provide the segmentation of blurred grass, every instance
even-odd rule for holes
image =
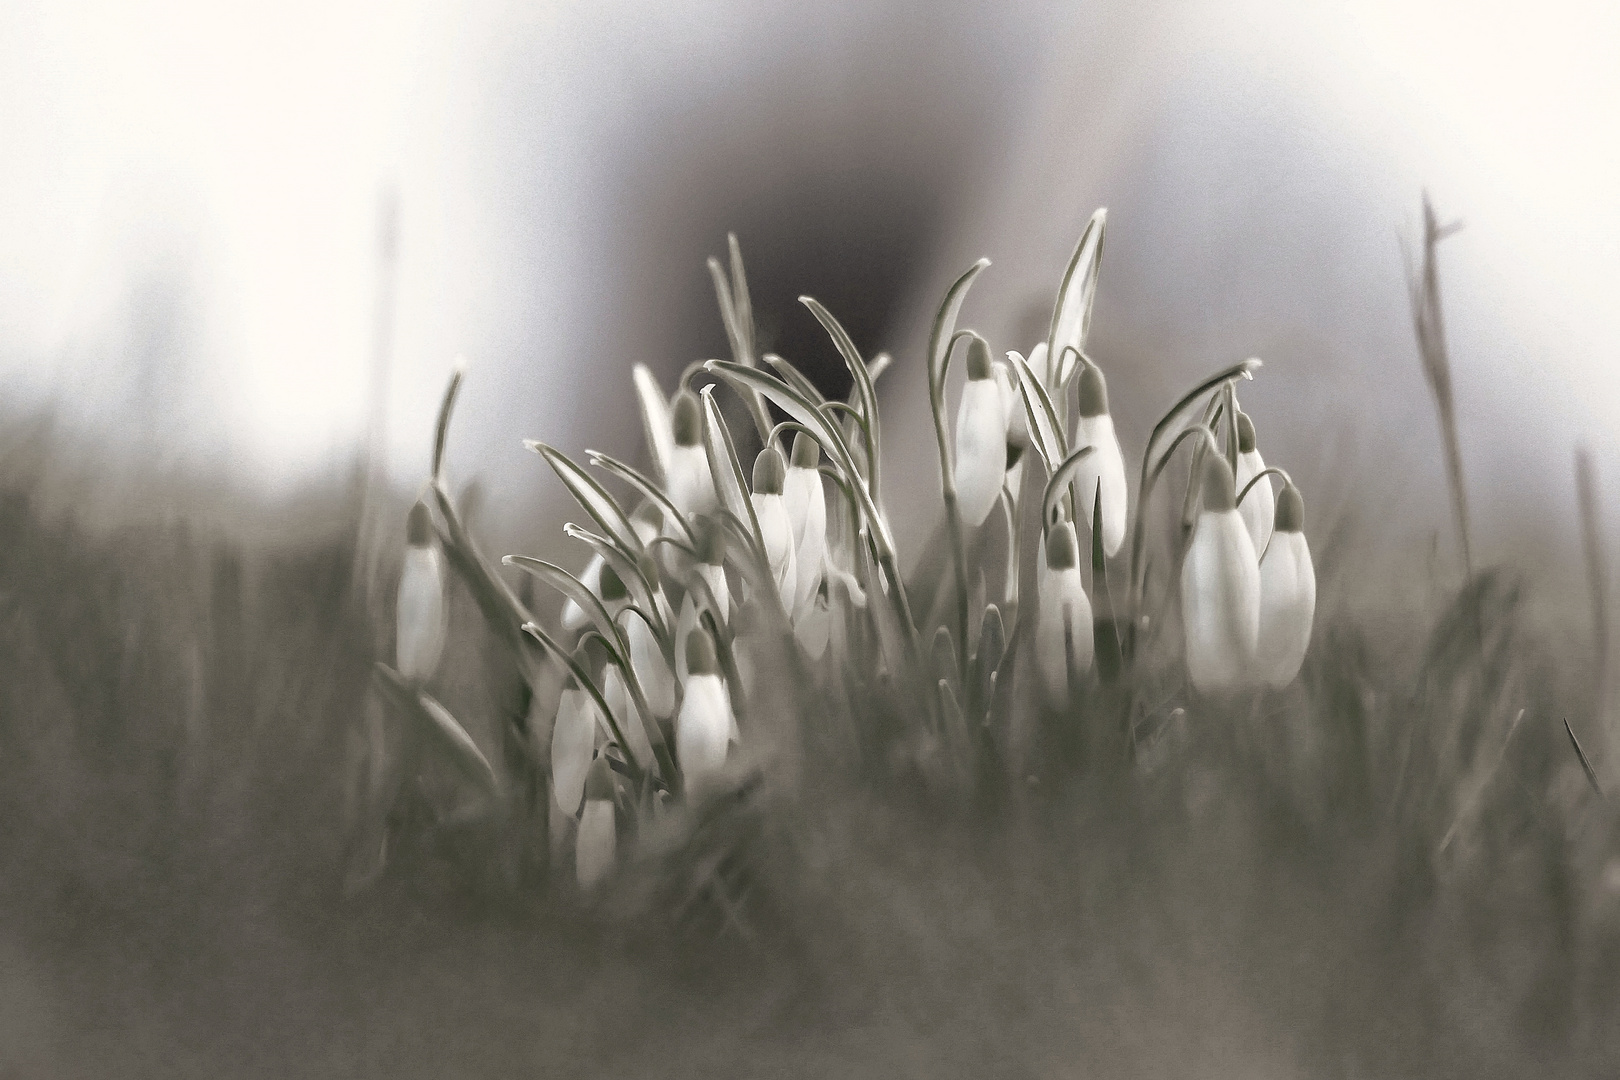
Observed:
[[[354,531],[329,493],[310,493],[308,513],[326,524],[255,541],[261,521],[239,512],[230,533],[151,512],[127,527],[91,525],[62,503],[45,449],[8,454],[0,477],[0,1076],[1426,1076],[1620,1075],[1620,876],[1613,809],[1592,796],[1564,740],[1563,718],[1600,746],[1590,674],[1526,618],[1524,591],[1508,569],[1484,570],[1456,595],[1440,597],[1425,625],[1403,618],[1390,626],[1325,608],[1300,682],[1245,706],[1181,699],[1156,718],[1136,773],[1122,775],[1083,754],[1087,726],[1106,722],[1103,689],[1072,716],[1048,718],[1051,752],[1034,783],[996,806],[946,806],[910,788],[878,800],[868,788],[810,762],[811,782],[792,801],[763,797],[716,829],[742,829],[752,890],[740,900],[748,932],[657,917],[670,912],[672,875],[653,870],[624,880],[623,900],[586,913],[536,884],[525,857],[544,837],[505,836],[442,821],[396,854],[381,883],[356,900],[340,899],[367,723],[371,666],[388,649],[350,580]],[[520,758],[510,747],[526,701],[464,594],[452,638],[463,650],[439,691],[521,798]]]

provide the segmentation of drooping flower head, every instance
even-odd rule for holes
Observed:
[[[982,525],[999,498],[1007,468],[1007,417],[1002,392],[995,379],[989,345],[975,336],[970,341],[967,354],[967,379],[958,409],[955,444],[955,479],[958,502],[963,522],[974,528]]]
[[[784,611],[790,614],[794,611],[797,594],[797,572],[793,527],[783,493],[786,479],[786,469],[780,453],[773,447],[765,447],[756,458],[753,469],[752,500],[767,558]]]
[[[1277,499],[1273,532],[1259,568],[1261,597],[1257,657],[1258,675],[1273,687],[1280,688],[1293,681],[1301,666],[1311,638],[1316,594],[1316,580],[1309,548],[1303,530],[1303,500],[1297,488],[1289,481]]]
[[[1241,513],[1257,554],[1263,554],[1272,535],[1275,512],[1274,492],[1269,475],[1253,485],[1238,507]],[[1235,476],[1235,486],[1240,495],[1251,482],[1265,470],[1266,466],[1258,449],[1254,424],[1248,415],[1240,411],[1238,415],[1238,455]]]
[[[398,591],[396,617],[396,662],[400,674],[410,682],[421,683],[431,679],[440,661],[448,629],[448,608],[442,555],[435,544],[429,511],[425,503],[418,500],[409,513],[406,524],[407,544]]]
[[[683,783],[689,795],[700,796],[714,787],[723,774],[735,722],[725,684],[722,678],[713,642],[705,629],[694,629],[687,642],[686,655],[688,673],[684,688],[684,696],[676,724],[676,752]]]
[[[1093,453],[1082,460],[1076,472],[1077,485],[1086,510],[1080,515],[1088,520],[1099,490],[1104,552],[1110,557],[1118,553],[1126,533],[1128,506],[1128,491],[1123,457],[1109,409],[1105,376],[1096,364],[1085,360],[1078,377],[1078,413],[1076,446],[1093,446]]]
[[[1260,575],[1251,537],[1236,507],[1233,475],[1224,457],[1213,452],[1206,455],[1202,483],[1202,504],[1180,573],[1186,661],[1191,681],[1200,692],[1217,694],[1251,685],[1260,614]]]
[[[694,515],[712,513],[719,504],[702,438],[702,411],[696,396],[687,390],[682,390],[675,399],[671,412],[673,439],[668,466],[667,493],[674,506],[689,519]]]
[[[550,754],[553,796],[558,808],[571,817],[580,811],[585,782],[601,728],[600,708],[593,697],[570,671],[565,682],[552,732]],[[600,685],[606,654],[597,637],[590,637],[575,651],[575,659],[593,681]]]
[[[822,476],[819,471],[820,447],[814,438],[800,431],[794,438],[790,464],[785,477],[783,495],[792,529],[796,574],[796,595],[791,613],[796,623],[809,613],[821,585],[826,544],[826,506]]]
[[[605,757],[599,755],[590,767],[584,786],[585,799],[576,840],[576,878],[581,889],[591,891],[611,874],[616,858],[616,820],[612,772]]]
[[[1073,524],[1061,519],[1048,529],[1045,547],[1045,569],[1041,571],[1037,602],[1039,606],[1035,645],[1036,661],[1046,699],[1051,706],[1060,707],[1068,701],[1071,679],[1088,673],[1093,662],[1094,636],[1092,609],[1084,589],[1078,562],[1078,544]]]

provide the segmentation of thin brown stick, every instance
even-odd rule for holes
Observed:
[[[1424,374],[1434,396],[1445,451],[1448,476],[1466,576],[1471,581],[1474,575],[1467,499],[1462,466],[1451,369],[1439,291],[1436,251],[1438,243],[1462,227],[1459,221],[1441,226],[1426,191],[1423,196],[1424,244],[1421,268],[1416,272],[1409,270],[1409,283],[1415,332]]]

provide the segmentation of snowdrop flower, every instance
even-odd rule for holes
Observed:
[[[676,397],[672,410],[673,443],[669,458],[666,492],[676,508],[689,519],[694,515],[713,512],[719,504],[702,439],[702,414],[697,398],[689,391],[682,390]]]
[[[571,818],[579,812],[601,722],[600,709],[595,700],[570,671],[561,695],[552,734],[550,754],[553,797],[558,808]],[[593,638],[574,655],[591,678],[599,680],[605,655],[599,642]]]
[[[630,517],[632,527],[643,544],[648,544],[658,536],[663,513],[649,500],[642,503]],[[588,617],[576,601],[570,598],[564,604],[561,619],[563,630],[576,634],[588,624]],[[605,559],[595,552],[580,575],[580,581],[599,598],[601,594],[600,578]]]
[[[640,682],[648,705],[655,717],[664,718],[672,715],[675,708],[675,679],[654,632],[641,616],[631,613],[623,624],[629,646],[630,662]],[[642,572],[654,586],[653,597],[658,616],[668,622],[669,614],[660,579],[649,555],[643,554]]]
[[[1004,410],[1007,452],[1007,467],[1009,472],[1017,465],[1030,442],[1027,419],[1023,402],[1010,366],[1007,362],[998,360],[993,363],[994,377],[1001,394]]]
[[[1124,462],[1109,409],[1106,382],[1101,369],[1089,361],[1084,361],[1079,379],[1076,446],[1094,446],[1094,452],[1082,460],[1076,471],[1079,492],[1084,508],[1080,515],[1088,524],[1099,486],[1101,491],[1101,509],[1104,553],[1110,556],[1117,554],[1125,538],[1128,509],[1128,492]]]
[[[724,626],[727,622],[729,605],[729,588],[724,569],[725,539],[724,531],[712,517],[702,517],[693,522],[697,545],[698,561],[695,568],[708,587],[718,608],[714,613],[717,623]],[[701,625],[693,590],[688,590],[683,598],[676,626],[675,656],[677,680],[684,685],[687,677],[686,654],[687,642],[692,631]]]
[[[432,677],[439,663],[447,633],[448,611],[442,555],[434,542],[429,512],[425,503],[419,501],[412,507],[407,520],[407,545],[399,585],[397,610],[396,662],[400,674],[410,683],[423,683]]]
[[[643,767],[653,760],[653,752],[638,709],[630,692],[622,671],[617,664],[609,663],[605,666],[601,688],[604,700],[628,743],[628,750]],[[628,593],[618,574],[609,566],[604,566],[601,573],[603,603],[611,616],[616,617],[628,599]],[[638,616],[630,616],[633,621],[640,621]]]
[[[1037,666],[1047,701],[1056,708],[1068,702],[1071,666],[1076,676],[1088,672],[1093,661],[1094,633],[1091,606],[1084,590],[1078,563],[1078,545],[1073,525],[1060,520],[1049,529],[1045,545],[1045,568],[1040,571],[1039,606],[1035,645]]]
[[[784,611],[791,614],[795,609],[797,582],[793,527],[783,492],[786,470],[780,453],[773,447],[767,447],[759,453],[754,464],[752,502],[769,564]]]
[[[1314,567],[1303,530],[1303,500],[1296,486],[1286,482],[1276,504],[1274,531],[1260,565],[1260,617],[1257,653],[1258,674],[1270,685],[1279,689],[1292,681],[1300,669],[1311,637],[1316,593]]]
[[[967,382],[964,387],[957,414],[955,472],[956,492],[963,523],[975,528],[982,525],[999,497],[1007,468],[1006,416],[1002,392],[995,379],[989,348],[981,338],[971,338],[967,355]]]
[[[613,779],[606,758],[599,755],[590,768],[584,784],[585,800],[576,840],[576,878],[581,889],[592,890],[612,872],[616,857],[616,829]]]
[[[811,610],[822,582],[822,565],[826,547],[826,507],[822,477],[818,470],[820,447],[814,438],[801,432],[796,435],[783,489],[783,495],[792,529],[796,576],[796,594],[792,611],[796,623]]]
[[[1271,478],[1267,477],[1255,484],[1238,506],[1257,553],[1264,553],[1271,538],[1276,510]],[[1267,468],[1257,448],[1255,429],[1249,415],[1238,411],[1238,429],[1239,453],[1236,464],[1235,488],[1240,493]]]
[[[1204,694],[1237,689],[1249,684],[1257,641],[1260,612],[1260,574],[1251,537],[1235,505],[1234,480],[1226,459],[1213,451],[1205,459],[1202,506],[1182,565],[1181,593],[1187,667],[1194,686]]]
[[[713,643],[705,629],[693,631],[687,642],[687,677],[682,705],[676,723],[676,752],[684,786],[689,796],[698,796],[714,787],[723,773],[735,721],[726,687],[721,678]]]

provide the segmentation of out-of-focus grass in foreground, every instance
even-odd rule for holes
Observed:
[[[1325,609],[1301,679],[1246,713],[1175,713],[1128,777],[1099,772],[1061,745],[1036,785],[998,808],[943,813],[928,796],[808,784],[792,805],[763,805],[749,824],[756,861],[746,927],[708,926],[682,936],[638,930],[643,913],[586,912],[532,885],[523,866],[524,840],[441,821],[364,897],[340,898],[378,624],[350,584],[353,529],[256,544],[181,523],[92,529],[49,503],[40,447],[9,455],[0,501],[0,1075],[247,1076],[631,1075],[1204,1076],[1434,1076],[1615,1075],[1620,1069],[1620,899],[1613,811],[1588,789],[1561,723],[1591,732],[1590,674],[1552,654],[1528,627],[1511,571],[1491,570],[1434,606],[1429,624],[1370,632]],[[443,691],[497,765],[519,686],[503,701],[497,651],[464,596],[452,616],[480,677]]]

